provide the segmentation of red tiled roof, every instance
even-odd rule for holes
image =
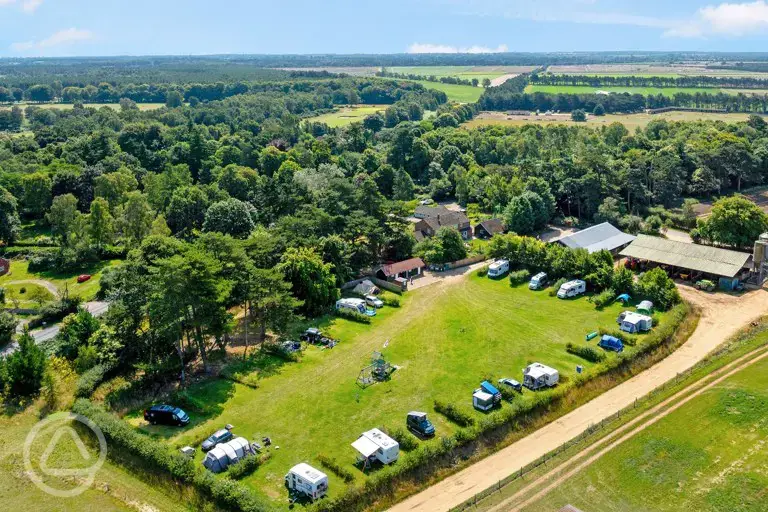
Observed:
[[[410,259],[382,266],[381,269],[386,276],[392,276],[400,273],[425,267],[425,264],[421,258],[412,258]]]

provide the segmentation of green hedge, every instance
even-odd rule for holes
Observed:
[[[434,410],[458,425],[462,427],[467,427],[475,424],[475,419],[466,411],[459,408],[453,404],[440,401],[441,400],[434,400]]]
[[[511,286],[516,286],[520,285],[524,283],[530,279],[530,272],[525,269],[520,270],[509,272],[509,278]]]
[[[349,470],[338,463],[335,459],[323,454],[319,454],[317,457],[321,465],[333,473],[347,483],[352,483],[355,479],[355,475]]]
[[[569,342],[566,346],[566,351],[570,353],[578,356],[588,361],[596,363],[602,361],[606,358],[606,354],[590,346],[575,345]]]
[[[266,454],[262,456],[256,455],[251,455],[234,464],[229,466],[226,473],[227,477],[238,480],[251,474],[270,458],[271,454]]]
[[[75,396],[79,398],[88,398],[104,380],[111,368],[109,365],[101,364],[96,365],[79,376],[76,385]]]
[[[414,450],[418,447],[418,442],[416,438],[412,433],[405,429],[400,427],[396,427],[394,428],[387,428],[383,429],[386,434],[393,439],[398,442],[400,449],[407,452]]]
[[[589,301],[595,304],[596,308],[601,309],[614,302],[616,295],[615,291],[612,289],[606,289],[600,293],[589,298]]]
[[[349,310],[343,309],[333,311],[336,317],[344,318],[348,320],[364,324],[371,324],[371,317],[368,316],[361,313],[355,312]]]

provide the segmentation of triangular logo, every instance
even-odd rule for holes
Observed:
[[[51,456],[62,436],[66,434],[71,438],[84,460],[87,461],[91,460],[91,455],[78,434],[72,427],[67,426],[63,426],[57,429],[41,457],[40,462],[40,468],[42,472],[48,475],[61,477],[66,476],[72,476],[85,475],[89,474],[89,469],[55,468],[49,468],[47,464],[49,456]]]

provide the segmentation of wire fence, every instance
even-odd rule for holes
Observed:
[[[677,375],[673,378],[665,382],[644,396],[635,399],[633,403],[628,406],[605,418],[598,423],[588,426],[583,432],[532,462],[522,467],[490,487],[478,493],[458,506],[452,508],[450,512],[459,512],[475,508],[480,502],[504,489],[505,487],[523,477],[569,449],[594,437],[596,433],[601,432],[631,412],[644,405],[668,389],[677,385],[692,374],[696,367],[694,366]]]

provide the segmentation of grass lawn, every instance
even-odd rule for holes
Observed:
[[[415,81],[421,84],[426,88],[438,90],[446,93],[449,101],[453,101],[459,103],[473,103],[478,101],[484,90],[482,87],[476,87],[469,85],[446,84],[437,82],[423,81]]]
[[[592,511],[638,510],[673,511],[686,510],[709,511],[722,510],[765,511],[768,485],[768,449],[768,362],[764,359],[715,386],[605,455],[525,510],[536,511],[554,511],[569,503],[579,508]]]
[[[662,95],[671,97],[678,93],[685,93],[692,94],[699,93],[716,94],[722,92],[729,94],[737,94],[741,92],[754,94],[764,94],[768,91],[758,89],[750,90],[748,93],[743,89],[738,89],[691,87],[690,88],[680,87],[666,87],[662,88],[644,87],[598,86],[600,87],[584,86],[550,85],[536,85],[532,84],[525,87],[525,93],[540,92],[554,94],[591,94],[600,91],[605,91],[613,93],[626,93],[648,95]]]
[[[82,494],[76,497],[61,498],[47,494],[34,485],[27,476],[22,455],[25,440],[29,431],[41,419],[42,400],[38,400],[19,412],[13,409],[0,407],[0,430],[3,436],[0,445],[0,486],[4,510],[45,511],[68,511],[77,512],[87,510],[116,511],[177,511],[190,510],[185,504],[184,497],[145,482],[134,476],[127,470],[111,462],[109,457],[96,475],[93,485]],[[89,449],[90,461],[84,460],[72,437],[64,435],[59,438],[47,462],[48,467],[60,469],[90,467],[97,454]],[[32,464],[40,475],[39,462],[57,429],[41,430],[31,446]],[[67,490],[75,487],[69,477],[44,476],[44,483],[58,489]],[[71,401],[74,378],[70,377],[59,389],[60,401]],[[87,430],[78,434],[89,445]]]
[[[410,74],[423,76],[448,77],[456,77],[469,80],[476,78],[481,82],[484,78],[493,79],[508,73],[519,73],[519,70],[508,70],[502,66],[498,67],[474,66],[417,66],[409,67],[394,67],[388,68],[391,72],[405,74]]]
[[[331,127],[336,127],[345,126],[354,122],[362,122],[368,116],[380,112],[384,112],[389,105],[363,105],[361,104],[342,107],[333,112],[314,117],[306,118],[307,121],[326,123]]]
[[[272,459],[244,480],[280,505],[287,505],[283,476],[292,465],[303,461],[319,467],[318,454],[329,455],[356,475],[355,485],[360,485],[366,477],[353,465],[356,455],[350,444],[365,430],[375,427],[402,427],[408,410],[427,410],[439,433],[430,443],[440,443],[439,436],[455,433],[457,427],[432,410],[435,398],[459,405],[480,421],[484,415],[471,409],[471,393],[484,378],[522,377],[522,368],[534,360],[556,367],[565,381],[575,375],[576,365],[582,365],[588,373],[593,365],[565,351],[566,342],[585,343],[584,335],[601,327],[612,327],[622,307],[616,304],[599,311],[584,297],[564,302],[545,292],[530,292],[526,286],[511,288],[507,279],[497,281],[472,275],[462,280],[431,285],[404,295],[401,309],[384,307],[369,326],[344,320],[325,321],[319,325],[342,342],[332,351],[309,347],[299,363],[282,364],[273,360],[247,386],[221,379],[193,386],[189,391],[192,401],[202,403],[213,411],[207,418],[193,418],[193,425],[183,430],[147,426],[137,411],[125,419],[149,433],[167,438],[175,446],[194,445],[228,422],[234,424],[236,433],[255,440],[267,435],[281,448],[272,450]],[[387,360],[398,367],[390,380],[361,390],[355,382],[361,368],[369,363],[373,351],[382,351]],[[344,493],[345,483],[329,472],[331,497]],[[535,394],[527,390],[519,400],[531,400]]]
[[[634,114],[610,114],[603,116],[588,115],[588,121],[576,123],[572,121],[569,113],[549,116],[539,115],[540,116],[530,115],[526,116],[508,115],[502,112],[483,112],[470,121],[462,125],[468,128],[475,128],[483,126],[521,126],[529,124],[538,124],[543,125],[552,124],[573,125],[593,127],[607,126],[614,122],[623,123],[631,132],[636,128],[645,128],[652,120],[683,121],[697,121],[701,120],[722,121],[729,123],[746,121],[750,115],[746,113],[730,113],[668,112],[657,114],[638,113]]]
[[[28,270],[28,260],[12,260],[10,272],[0,278],[0,288],[9,282],[32,280],[41,280],[50,281],[61,290],[66,286],[70,294],[80,296],[87,301],[94,298],[99,289],[100,278],[103,271],[107,267],[119,264],[121,260],[115,260],[100,262],[90,267],[74,273],[62,273],[51,271],[33,273]],[[93,275],[91,279],[83,283],[77,283],[77,277],[84,273]],[[30,288],[29,284],[25,284],[28,295]]]

